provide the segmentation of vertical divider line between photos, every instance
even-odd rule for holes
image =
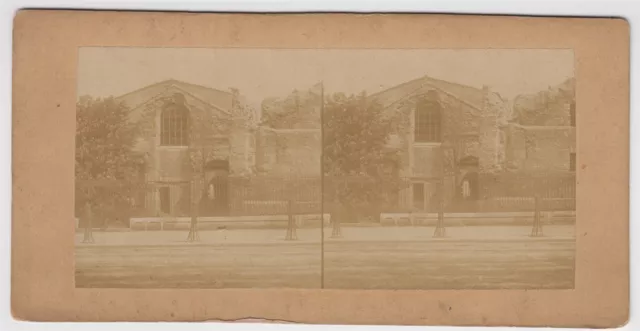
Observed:
[[[320,268],[321,266],[320,288],[324,290],[324,274],[325,270],[324,261],[324,193],[324,102],[325,104],[324,95],[324,81],[320,81],[320,125],[320,170],[321,174],[320,179],[321,179],[320,186],[320,213],[320,227],[321,243],[320,241],[321,249],[321,257],[320,255],[321,263]]]

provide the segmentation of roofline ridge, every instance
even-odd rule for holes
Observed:
[[[410,85],[410,84],[428,77],[429,76],[426,75],[419,77],[405,82],[400,84],[389,87],[381,91],[369,95],[370,98],[374,98],[380,94],[384,93],[391,90],[398,88],[403,86]]]
[[[115,99],[120,99],[132,94],[158,86],[171,81],[173,81],[176,79],[166,79],[161,81],[144,86],[134,90],[121,95],[116,97],[113,98]]]
[[[174,78],[170,78],[158,82],[147,85],[126,93],[116,97],[113,99],[120,99],[132,94],[154,87],[167,83],[179,83],[207,89],[212,90],[231,95],[232,94],[230,91],[226,91],[211,87],[179,80]]]
[[[426,81],[420,87],[406,94],[400,98],[394,101],[383,109],[387,109],[408,98],[412,97],[415,93],[419,91],[423,88],[427,86],[439,91],[449,96],[454,98],[459,101],[468,106],[479,111],[483,111],[482,106],[476,105],[462,98],[454,93],[445,90],[435,85],[431,82]]]
[[[168,85],[169,88],[173,87],[180,91],[201,102],[212,107],[221,112],[227,115],[232,115],[231,110],[226,110],[219,106],[206,101],[175,84]],[[133,113],[148,103],[158,99],[166,92],[166,90],[154,95],[148,99],[133,107],[129,108],[129,114]],[[163,83],[171,80],[167,80],[162,82]],[[139,89],[138,91],[143,89]]]
[[[172,79],[173,81],[184,84],[198,87],[216,91],[223,93],[225,93],[231,95],[232,93],[233,92],[222,90],[217,88],[209,87],[204,85],[192,83],[184,81],[176,80],[177,79]]]
[[[482,92],[482,88],[480,88],[473,86],[460,83],[436,78],[430,76],[426,76],[424,77],[433,81],[442,82],[448,84],[455,85],[461,87],[474,89],[480,92]],[[494,93],[496,92],[491,92]]]
[[[373,94],[368,97],[374,98],[380,94],[404,86],[409,85],[418,81],[423,81],[423,84],[419,88],[408,93],[394,101],[388,106],[384,108],[388,108],[395,104],[399,102],[423,88],[423,87],[428,86],[441,92],[446,94],[459,100],[463,103],[469,106],[478,110],[482,111],[482,105],[476,105],[464,99],[460,96],[443,88],[436,85],[436,83],[441,82],[447,84],[455,85],[460,87],[473,89],[481,93],[484,91],[479,88],[455,82],[452,82],[440,79],[434,78],[428,75],[423,76],[398,85],[393,86],[384,90]],[[495,92],[490,91],[490,93],[497,94],[503,102],[505,100]]]

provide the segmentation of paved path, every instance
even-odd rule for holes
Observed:
[[[447,227],[445,238],[433,238],[434,227],[342,227],[343,237],[339,239],[331,238],[332,229],[328,227],[324,229],[325,242],[337,241],[350,242],[407,242],[414,241],[419,242],[442,241],[523,241],[546,240],[575,240],[574,225],[548,225],[543,228],[545,235],[541,238],[530,238],[531,226],[483,226]],[[297,229],[297,241],[285,241],[286,229],[243,229],[199,231],[200,241],[196,244],[201,245],[283,244],[321,243],[321,229],[307,229]],[[165,245],[194,245],[185,241],[188,231],[145,231],[109,232],[93,232],[95,244],[83,244],[83,233],[77,233],[75,239],[78,246],[88,245],[93,246],[142,246]]]

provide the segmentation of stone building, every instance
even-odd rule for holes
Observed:
[[[224,91],[173,80],[169,80],[142,88],[117,98],[130,108],[130,120],[141,128],[135,150],[145,155],[146,163],[141,171],[150,185],[137,196],[138,206],[149,214],[187,216],[190,212],[190,201],[200,201],[200,215],[219,215],[239,213],[281,213],[288,200],[294,198],[314,206],[318,204],[320,196],[322,142],[320,89],[317,85],[305,91],[296,91],[284,97],[267,99],[262,103],[260,117],[248,106],[237,90]],[[539,94],[518,96],[511,105],[488,87],[477,88],[434,79],[426,76],[393,87],[369,96],[384,107],[383,116],[397,125],[388,138],[388,148],[400,151],[401,161],[398,176],[408,183],[399,193],[399,204],[404,209],[433,210],[438,191],[445,195],[446,203],[479,199],[483,188],[478,178],[486,174],[562,171],[575,171],[575,83],[572,79]]]
[[[401,203],[413,209],[422,210],[433,208],[436,192],[443,192],[446,202],[462,198],[471,199],[478,194],[479,188],[477,178],[479,173],[502,171],[505,165],[505,150],[501,127],[506,121],[509,111],[508,103],[498,94],[491,91],[488,87],[476,88],[435,79],[425,76],[388,89],[370,96],[386,109],[385,113],[389,120],[398,122],[397,128],[388,141],[401,151],[402,159],[400,176],[409,180],[411,185],[402,192]],[[443,190],[438,189],[438,183],[443,180]]]
[[[257,130],[257,151],[256,168],[258,176],[268,176],[308,178],[319,178],[321,174],[321,118],[320,114],[321,102],[321,92],[318,86],[302,91],[296,91],[283,98],[271,98],[264,101],[262,105],[261,120]]]
[[[141,171],[149,184],[146,190],[139,192],[137,199],[138,207],[152,214],[189,215],[191,196],[202,194],[201,214],[223,214],[228,212],[230,203],[229,186],[226,178],[230,176],[251,176],[255,171],[255,129],[253,113],[236,90],[223,91],[174,80],[169,80],[147,86],[116,98],[130,108],[130,121],[141,128],[134,150],[145,155],[145,164]],[[190,185],[195,179],[196,185]]]
[[[237,90],[224,91],[174,80],[168,80],[139,89],[116,98],[130,109],[130,121],[141,128],[134,150],[145,155],[145,164],[141,171],[147,183],[146,190],[141,190],[137,197],[137,209],[143,214],[185,216],[190,215],[191,201],[200,201],[199,215],[208,216],[234,214],[281,212],[284,203],[295,193],[299,199],[315,201],[319,199],[321,140],[320,117],[320,94],[313,89],[293,93],[286,97],[264,100],[262,107],[262,121],[258,122],[255,111],[248,106]],[[271,204],[278,208],[271,208],[265,204],[267,200]],[[286,188],[294,191],[285,193]],[[299,187],[293,188],[291,182]]]
[[[575,96],[575,79],[571,78],[558,85],[534,94],[517,96],[514,101],[512,118],[504,128],[506,143],[506,149],[507,167],[509,171],[542,172],[548,173],[569,172],[575,171],[576,163],[576,119]]]

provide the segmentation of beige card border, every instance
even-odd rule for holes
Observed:
[[[490,325],[608,327],[624,324],[629,316],[629,25],[622,19],[536,18],[429,15],[277,14],[219,14],[53,11],[21,11],[14,21],[13,144],[12,311],[17,319],[41,321],[193,321],[253,318],[312,323],[369,324]],[[576,56],[578,123],[578,203],[576,278],[574,290],[367,291],[363,290],[176,290],[74,289],[73,175],[77,50],[81,46],[368,48],[573,48]]]

